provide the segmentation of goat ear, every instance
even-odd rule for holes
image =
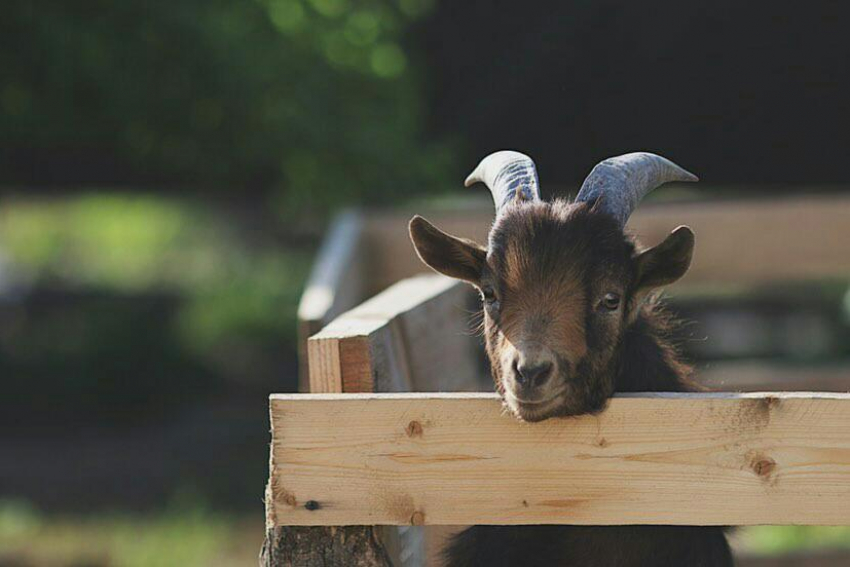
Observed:
[[[688,226],[679,226],[665,240],[656,246],[640,253],[637,257],[638,272],[636,289],[638,294],[644,294],[658,287],[670,284],[681,278],[687,271],[691,263],[695,239],[693,231]]]
[[[409,224],[410,236],[418,255],[423,262],[436,271],[448,276],[466,281],[476,286],[480,284],[482,274],[486,265],[486,249],[473,241],[453,236],[442,231],[423,218],[417,215],[412,218]]]

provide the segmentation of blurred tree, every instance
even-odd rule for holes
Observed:
[[[326,204],[383,198],[435,186],[442,180],[450,156],[444,145],[427,143],[421,139],[422,108],[421,79],[401,42],[406,28],[431,9],[431,0],[253,0],[241,2],[194,0],[175,2],[152,0],[58,2],[47,0],[15,0],[5,3],[0,24],[0,182],[33,185],[140,182],[259,192],[283,186],[276,204]]]

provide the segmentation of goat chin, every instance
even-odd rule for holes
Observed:
[[[561,388],[546,400],[533,402],[521,400],[509,388],[505,388],[502,394],[505,407],[519,420],[527,422],[539,422],[551,418],[577,417],[584,415],[594,415],[603,411],[607,406],[610,395],[588,398],[580,396],[573,388],[567,386]]]
[[[594,415],[603,411],[607,406],[607,400],[585,404],[570,404],[565,402],[563,394],[546,402],[529,404],[514,399],[510,401],[506,400],[505,404],[509,411],[518,419],[525,422],[538,422],[553,418],[578,417],[584,415]]]

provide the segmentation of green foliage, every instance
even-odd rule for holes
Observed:
[[[53,564],[61,558],[61,564],[111,565],[131,567],[154,567],[172,565],[243,565],[256,560],[263,531],[261,519],[254,516],[243,518],[225,515],[211,510],[196,499],[179,496],[157,514],[108,513],[95,516],[46,515],[24,500],[0,500],[0,556],[26,558],[25,564]],[[752,526],[735,530],[736,548],[758,557],[811,550],[850,548],[850,528],[819,526]]]
[[[25,565],[78,565],[136,567],[149,567],[227,565],[245,565],[250,561],[255,563],[263,531],[261,523],[223,515],[206,509],[202,506],[174,504],[156,515],[105,514],[97,516],[50,516],[43,514],[24,501],[0,500],[0,556],[17,564],[16,557]]]
[[[139,291],[154,284],[171,287],[212,276],[215,269],[209,259],[211,253],[222,248],[221,233],[212,231],[210,214],[191,210],[187,205],[147,196],[122,196],[111,194],[83,194],[78,197],[58,200],[7,200],[0,209],[0,235],[5,250],[22,276],[42,280],[55,280],[78,285],[113,288],[128,291]]]
[[[261,343],[270,338],[281,346],[294,344],[296,324],[295,310],[309,267],[307,255],[265,253],[247,261],[244,272],[237,268],[232,276],[226,279],[212,281],[196,290],[181,313],[179,321],[181,334],[194,347],[202,351],[218,347],[221,338],[236,333],[242,341],[256,341]]]
[[[738,536],[743,547],[759,554],[780,554],[795,551],[837,548],[850,548],[850,526],[756,526],[743,528]]]
[[[283,340],[294,337],[295,320],[294,307],[309,266],[309,251],[298,252],[279,248],[273,244],[249,246],[231,223],[212,210],[199,207],[196,202],[169,200],[145,195],[83,194],[77,197],[58,200],[6,200],[0,204],[0,239],[6,259],[14,269],[6,276],[37,285],[59,284],[63,287],[101,289],[123,294],[144,293],[152,290],[170,292],[191,297],[189,311],[182,319],[184,329],[205,335],[189,339],[211,345],[225,327],[242,320],[237,326],[250,327],[259,319],[275,317],[275,329]]]
[[[129,179],[166,180],[245,191],[275,186],[284,189],[276,205],[325,205],[403,195],[437,186],[442,181],[450,157],[444,145],[432,145],[422,141],[422,78],[417,75],[402,40],[410,24],[430,11],[430,0],[246,0],[242,2],[195,0],[168,2],[157,0],[54,2],[47,0],[14,0],[4,5],[0,39],[0,150],[34,151],[70,159],[82,154],[94,164],[113,163]],[[0,181],[20,181],[8,178],[16,169],[5,151],[0,152]]]
[[[0,419],[16,419],[11,413],[36,406],[45,389],[54,400],[76,400],[74,404],[58,404],[56,411],[76,411],[95,419],[122,419],[122,415],[139,417],[178,406],[202,392],[214,396],[229,379],[263,381],[291,387],[280,374],[281,364],[293,364],[295,353],[296,307],[310,264],[310,250],[292,250],[278,244],[273,231],[262,231],[263,239],[249,238],[223,214],[192,201],[173,200],[143,195],[83,194],[77,197],[51,200],[9,199],[0,202],[0,288],[8,299],[17,297],[17,290],[30,290],[21,303],[5,303],[0,329],[0,372],[6,379],[7,395],[0,403]]]

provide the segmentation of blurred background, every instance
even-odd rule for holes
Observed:
[[[850,186],[846,155],[850,142],[850,45],[845,30],[850,8],[836,3],[713,3],[572,1],[523,8],[512,2],[409,0],[80,1],[6,0],[0,23],[0,566],[254,565],[263,535],[262,495],[267,473],[267,394],[297,388],[296,306],[317,248],[333,214],[348,206],[383,207],[464,197],[461,180],[483,155],[501,148],[518,148],[536,159],[544,192],[566,194],[603,157],[640,149],[655,151],[700,174],[697,197],[759,198],[843,192]],[[690,349],[698,361],[750,356],[783,364],[833,365],[850,357],[847,282],[795,290],[805,299],[806,341],[782,341],[767,332],[786,308],[769,299],[728,323],[763,331],[751,346],[729,350],[708,341]],[[842,528],[762,528],[750,531],[746,545],[766,553],[811,547],[850,547],[850,531]]]

